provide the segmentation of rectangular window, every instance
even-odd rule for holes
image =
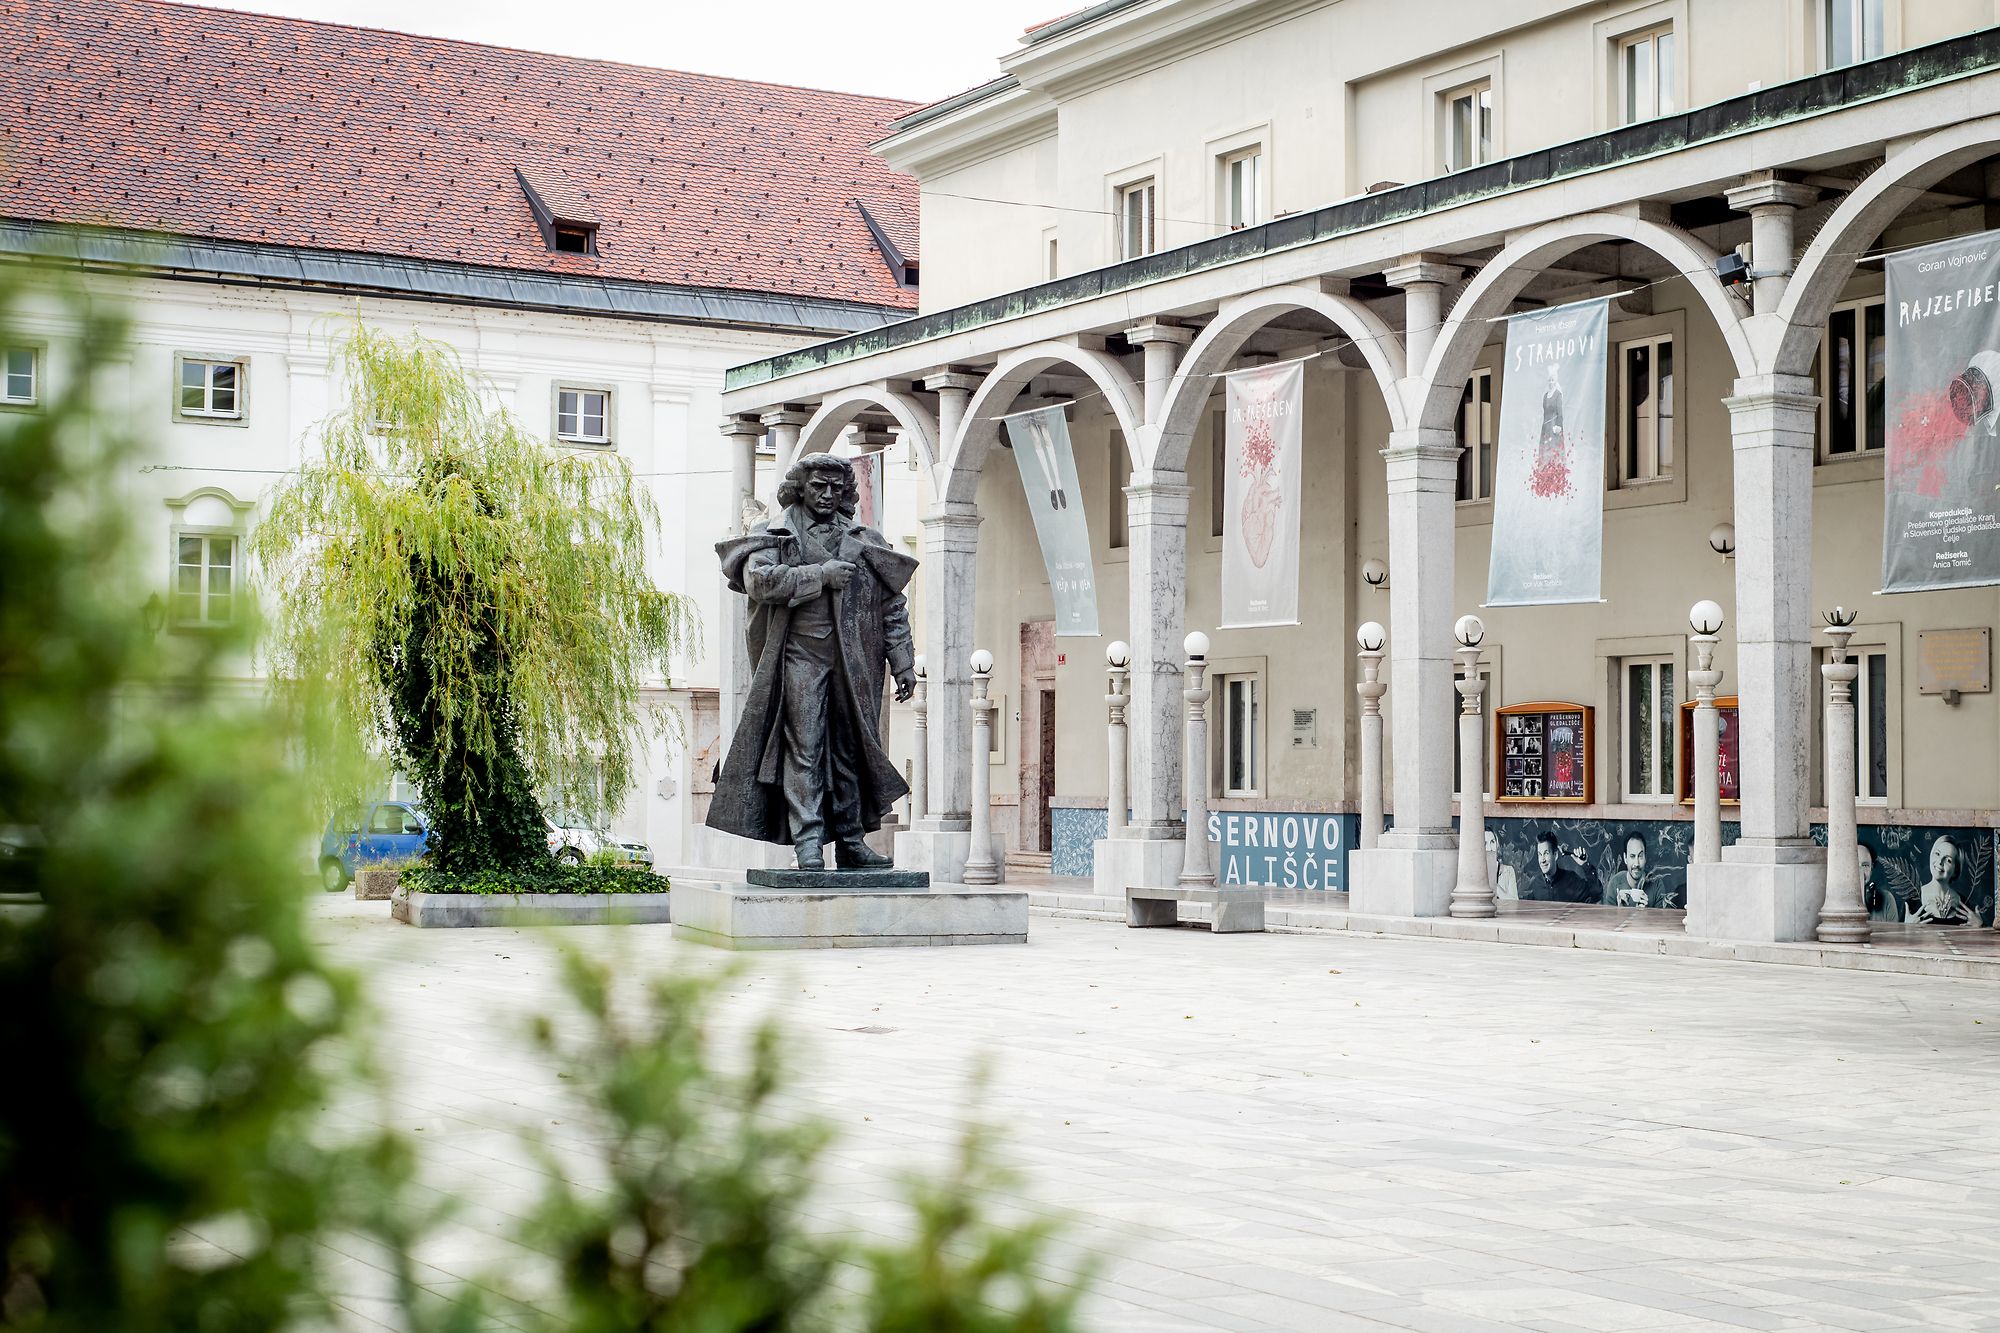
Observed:
[[[1640,660],[1626,659],[1621,662],[1623,723],[1622,728],[1624,798],[1636,802],[1667,802],[1675,799],[1675,665],[1670,658]]]
[[[1259,735],[1261,722],[1258,676],[1253,675],[1226,675],[1218,678],[1217,693],[1220,703],[1222,774],[1222,794],[1231,797],[1258,796],[1261,790]]]
[[[1881,297],[1836,306],[1830,316],[1821,349],[1818,373],[1822,405],[1822,459],[1833,459],[1883,451],[1885,440],[1885,393],[1886,359],[1885,308]]]
[[[1457,498],[1460,502],[1490,500],[1493,494],[1493,473],[1496,442],[1491,369],[1479,369],[1468,380],[1462,398],[1457,421],[1458,441],[1462,449],[1458,463]]]
[[[176,560],[171,602],[173,623],[185,626],[223,625],[231,622],[237,584],[238,538],[231,534],[182,533],[175,535]]]
[[[1622,38],[1618,43],[1617,58],[1622,123],[1633,124],[1677,111],[1675,53],[1675,37],[1670,24]]]
[[[1670,334],[1618,345],[1620,416],[1620,486],[1672,477],[1674,465],[1674,349]]]
[[[565,442],[591,444],[607,444],[610,438],[608,433],[610,396],[609,391],[564,387],[557,389],[556,420],[556,437]]]
[[[0,402],[17,406],[32,406],[38,401],[38,355],[34,348],[9,347],[0,354]]]
[[[1045,281],[1056,281],[1061,275],[1059,260],[1059,249],[1058,236],[1052,232],[1045,235]]]
[[[179,360],[177,413],[184,418],[238,420],[242,418],[242,401],[246,371],[244,363],[182,356]]]
[[[1886,804],[1888,796],[1888,660],[1886,651],[1863,649],[1851,653],[1861,670],[1853,686],[1856,711],[1856,799],[1862,803]]]
[[[1109,546],[1114,549],[1126,548],[1128,544],[1128,498],[1124,490],[1131,478],[1130,461],[1122,431],[1114,429],[1109,432],[1107,445],[1109,498],[1108,513]]]
[[[1482,81],[1445,94],[1444,155],[1446,172],[1463,170],[1493,160],[1493,97],[1491,81]]]
[[[1886,0],[1822,0],[1822,22],[1825,65],[1830,69],[1878,58],[1886,54],[1885,10]]]
[[[1118,216],[1120,232],[1120,259],[1127,260],[1152,254],[1157,247],[1156,181],[1148,179],[1121,188],[1118,192]]]
[[[1231,231],[1257,225],[1263,220],[1261,213],[1261,181],[1262,151],[1260,147],[1226,156],[1222,162],[1224,193],[1225,224]]]

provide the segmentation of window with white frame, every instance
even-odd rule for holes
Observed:
[[[1642,483],[1672,476],[1675,463],[1674,385],[1674,344],[1671,334],[1618,344],[1619,386],[1619,485]]]
[[[1849,659],[1858,666],[1858,676],[1851,686],[1855,713],[1856,800],[1864,804],[1887,805],[1890,781],[1889,656],[1885,646],[1856,646],[1849,649]],[[1822,744],[1824,754],[1824,709],[1816,709]],[[1828,659],[1823,649],[1818,656],[1822,664]]]
[[[1884,300],[1878,297],[1837,305],[1831,313],[1822,342],[1818,373],[1822,409],[1822,458],[1829,460],[1882,452],[1885,440],[1886,333]]]
[[[171,603],[172,622],[177,626],[192,627],[227,625],[234,620],[235,601],[239,584],[239,538],[236,534],[177,531],[174,536],[175,556]]]
[[[8,347],[0,351],[0,403],[12,406],[33,406],[39,401],[39,359],[37,349],[30,347]]]
[[[1885,0],[1821,0],[1821,20],[1825,66],[1830,69],[1880,57],[1886,54]]]
[[[203,358],[184,354],[178,357],[176,414],[183,419],[240,420],[243,415],[243,400],[246,388],[247,370],[244,361]]]
[[[1487,163],[1493,156],[1493,91],[1491,80],[1483,80],[1442,94],[1443,108],[1444,168],[1448,173]]]
[[[1255,674],[1227,674],[1217,677],[1216,694],[1220,707],[1222,794],[1231,798],[1261,795],[1261,752],[1259,742],[1261,723],[1260,677]]]
[[[1462,450],[1458,462],[1457,499],[1461,502],[1491,500],[1493,493],[1493,472],[1496,441],[1491,369],[1477,369],[1468,380],[1462,397],[1457,420],[1458,440]]]
[[[1676,669],[1672,658],[1620,659],[1623,796],[1629,802],[1669,802],[1676,797],[1675,773]]]
[[[556,391],[556,437],[563,442],[597,445],[609,444],[611,393],[607,390],[565,386],[559,386]]]
[[[1263,221],[1261,202],[1262,148],[1258,146],[1226,155],[1221,159],[1222,193],[1224,213],[1222,221],[1231,231],[1255,226]]]
[[[1622,123],[1633,124],[1677,111],[1676,40],[1672,25],[1666,24],[1624,37],[1617,42],[1616,54],[1619,101]]]
[[[1120,259],[1127,260],[1152,254],[1157,247],[1157,220],[1156,215],[1157,181],[1149,178],[1120,187],[1117,193]]]

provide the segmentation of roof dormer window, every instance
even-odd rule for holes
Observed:
[[[594,255],[598,253],[597,235],[600,223],[585,194],[573,187],[565,175],[539,168],[517,166],[514,171],[548,249],[555,252]]]

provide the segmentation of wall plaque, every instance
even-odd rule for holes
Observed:
[[[1991,693],[1991,630],[1987,628],[1920,631],[1918,638],[1919,695],[1942,695],[1950,693]]]
[[[1496,799],[1500,802],[1590,803],[1594,784],[1592,709],[1586,705],[1564,702],[1539,702],[1504,706],[1495,712]]]

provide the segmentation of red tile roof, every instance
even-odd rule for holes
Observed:
[[[867,147],[915,103],[625,65],[354,27],[141,0],[0,0],[0,215],[557,273],[915,307],[915,292],[898,287],[852,200],[901,225],[917,213],[916,182],[887,168]],[[515,170],[560,186],[601,223],[597,256],[548,251]]]

